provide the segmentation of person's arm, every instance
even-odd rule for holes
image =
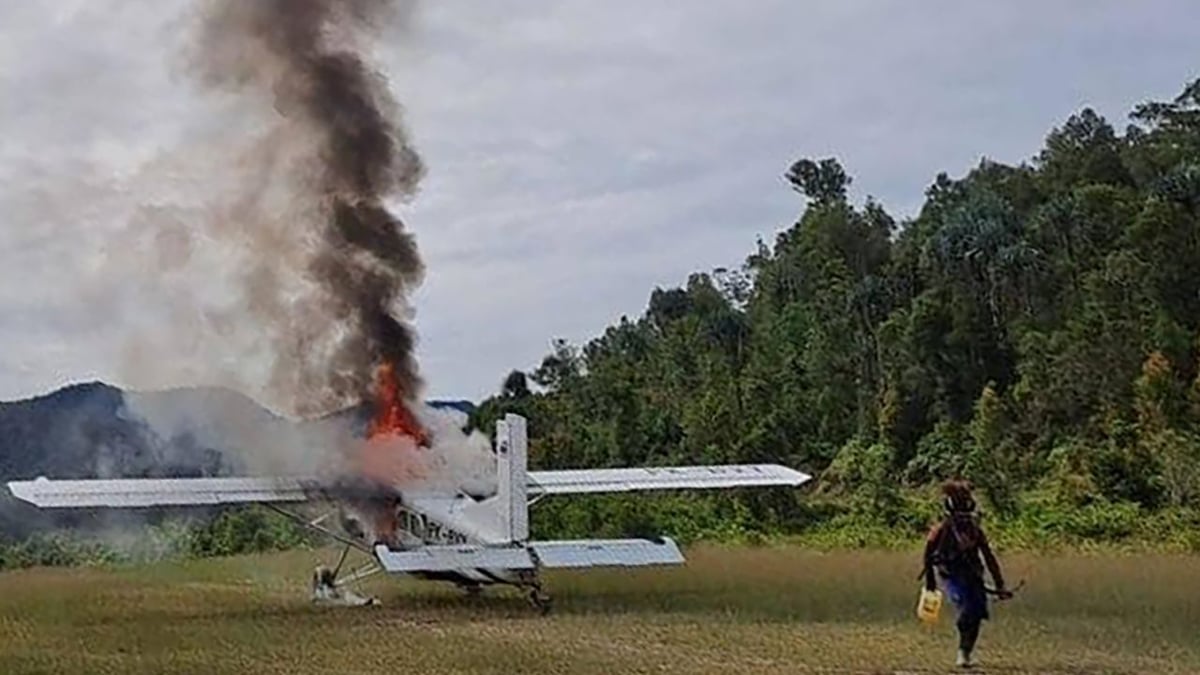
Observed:
[[[1002,572],[999,563],[991,549],[986,536],[981,529],[980,534],[980,551],[983,557],[988,570],[996,586],[997,591],[1003,593],[1006,587]]]
[[[925,588],[931,591],[936,589],[936,580],[934,570],[934,555],[936,551],[941,532],[941,526],[940,524],[933,527],[927,537],[924,553],[924,566]]]

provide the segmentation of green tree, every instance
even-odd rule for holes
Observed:
[[[983,390],[975,407],[975,412],[969,428],[972,444],[966,463],[969,477],[980,487],[997,510],[1007,515],[1014,513],[1017,507],[1012,466],[1009,425],[1003,401],[993,385],[989,384]]]
[[[501,389],[501,397],[512,400],[523,400],[528,398],[531,394],[526,374],[519,370],[513,370],[504,379]]]
[[[833,158],[826,158],[818,161],[807,159],[800,159],[792,165],[785,176],[796,191],[815,201],[819,205],[823,205],[845,201],[851,180],[837,160]]]

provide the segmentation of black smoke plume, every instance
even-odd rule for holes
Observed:
[[[270,101],[278,128],[240,161],[260,167],[241,204],[231,206],[223,215],[248,253],[244,276],[248,309],[274,340],[271,385],[299,414],[316,414],[371,398],[376,367],[387,361],[394,365],[404,398],[414,400],[421,385],[414,356],[415,336],[405,316],[407,295],[420,283],[424,269],[413,238],[386,202],[414,195],[424,167],[400,123],[400,111],[382,74],[370,65],[367,53],[382,25],[397,26],[411,9],[408,3],[383,0],[212,0],[202,5],[193,66],[202,83],[221,93]],[[274,190],[286,213],[265,213],[263,194]],[[280,151],[279,145],[304,148],[298,152]],[[284,200],[278,197],[279,185],[286,185]],[[256,231],[259,220],[274,223]],[[304,290],[292,282],[303,280]]]

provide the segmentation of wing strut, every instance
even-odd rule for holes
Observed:
[[[363,543],[356,541],[351,538],[339,534],[319,524],[322,518],[311,521],[295,513],[271,503],[263,503],[262,505],[292,520],[307,529],[328,537],[335,541],[369,554],[373,553],[372,549]]]

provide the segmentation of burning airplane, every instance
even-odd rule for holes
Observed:
[[[346,585],[380,572],[452,582],[470,594],[495,584],[513,585],[526,591],[532,604],[545,612],[550,606],[539,575],[542,569],[682,564],[684,557],[670,538],[540,541],[530,539],[528,507],[546,496],[686,489],[711,489],[802,485],[811,477],[787,467],[772,464],[529,471],[526,419],[512,414],[497,423],[494,450],[496,488],[493,494],[470,493],[462,489],[429,488],[416,481],[389,484],[363,475],[337,482],[303,477],[194,478],[190,479],[57,480],[12,481],[8,486],[14,496],[42,508],[132,508],[201,506],[258,503],[272,508],[345,545],[342,556],[334,570],[317,570],[313,585],[314,599],[341,598]],[[343,532],[324,527],[327,516],[312,520],[288,507],[305,503],[329,504],[342,516]],[[371,564],[343,578],[337,578],[346,554],[353,547],[371,555]],[[418,448],[417,437],[405,436],[403,442]],[[379,436],[374,436],[363,446],[369,449]],[[367,516],[366,528],[358,518]]]
[[[395,371],[385,363],[378,371],[375,406],[364,437],[348,442],[336,473],[311,476],[93,480],[32,480],[7,483],[14,497],[47,509],[185,508],[259,503],[342,545],[341,556],[332,568],[321,566],[314,572],[311,591],[315,602],[369,606],[377,601],[356,594],[350,586],[379,572],[453,583],[472,595],[491,585],[509,585],[523,590],[534,607],[547,612],[551,601],[542,584],[541,570],[558,568],[627,567],[682,564],[685,558],[670,537],[541,541],[530,537],[529,508],[546,496],[672,490],[691,490],[803,485],[811,477],[792,468],[771,464],[694,466],[529,471],[526,419],[512,414],[497,422],[488,457],[491,481],[478,482],[455,476],[435,476],[438,451],[467,438],[456,426],[430,431],[400,395]],[[367,553],[371,562],[343,577],[339,575],[351,548]],[[321,507],[327,511],[314,519],[312,512]]]

